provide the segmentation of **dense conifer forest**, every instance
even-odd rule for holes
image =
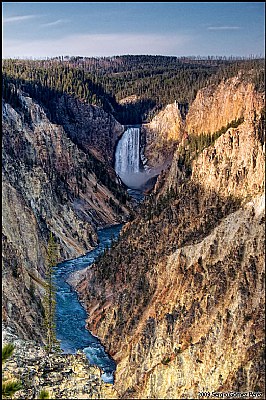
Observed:
[[[7,88],[6,81],[13,82],[16,88],[20,88],[42,103],[52,112],[53,102],[63,93],[74,96],[86,103],[102,107],[106,111],[112,114],[121,124],[138,124],[150,121],[153,116],[165,106],[176,101],[180,103],[190,104],[196,96],[198,90],[209,84],[217,84],[222,80],[236,75],[239,70],[254,70],[251,78],[258,90],[264,90],[264,59],[242,59],[219,57],[179,57],[136,55],[127,55],[122,56],[97,58],[77,57],[66,57],[60,56],[52,59],[38,60],[7,59],[3,61],[3,95],[6,100],[10,100],[11,93]]]

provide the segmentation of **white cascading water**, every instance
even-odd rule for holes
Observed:
[[[139,174],[141,174],[140,169],[140,129],[133,127],[127,129],[118,143],[115,156],[115,168],[116,172],[125,184],[130,187],[136,187],[139,185],[138,178]]]
[[[152,177],[156,176],[159,172],[155,169],[151,169],[146,167],[142,168],[140,161],[140,128],[135,127],[131,127],[126,130],[119,141],[117,145],[115,156],[115,170],[117,174],[121,179],[126,186],[131,189],[143,190],[144,186]]]

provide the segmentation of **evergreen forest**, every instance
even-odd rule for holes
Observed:
[[[258,59],[211,57],[182,57],[135,55],[96,58],[60,56],[52,59],[40,60],[5,59],[2,64],[3,96],[9,103],[13,94],[7,84],[13,82],[15,88],[21,89],[40,102],[52,113],[54,105],[58,97],[65,93],[79,99],[83,102],[101,107],[106,111],[110,113],[121,123],[125,125],[147,123],[165,106],[176,101],[186,110],[189,105],[195,98],[198,90],[210,84],[217,85],[223,80],[236,75],[241,70],[253,70],[250,79],[260,91],[264,90],[264,59]]]

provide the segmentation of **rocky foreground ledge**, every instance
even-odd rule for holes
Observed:
[[[77,354],[53,354],[48,356],[43,347],[32,341],[19,339],[9,328],[3,327],[3,345],[7,343],[13,343],[15,347],[14,353],[3,366],[2,373],[5,378],[19,379],[24,388],[14,394],[13,399],[38,399],[40,391],[44,390],[49,391],[49,399],[114,399],[118,398],[115,390],[111,384],[104,383],[101,379],[102,372],[99,368],[90,365],[85,355],[82,351],[78,351]]]

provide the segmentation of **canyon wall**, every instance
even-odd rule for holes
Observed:
[[[221,82],[218,86],[212,85],[198,91],[195,101],[190,106],[186,119],[186,131],[190,134],[198,134],[211,132],[214,133],[232,121],[244,117],[245,120],[253,120],[260,112],[263,106],[263,98],[260,93],[256,91],[252,82],[250,82],[249,75],[252,77],[252,71],[244,73],[240,71],[238,75],[230,79]]]
[[[123,398],[196,398],[199,392],[226,391],[262,391],[264,386],[264,368],[263,357],[264,335],[264,208],[264,199],[259,197],[251,203],[226,217],[211,233],[195,245],[183,246],[163,261],[156,264],[153,273],[156,277],[156,289],[149,303],[145,308],[135,331],[122,339],[114,356],[118,363],[116,378],[116,387]]]
[[[15,334],[8,337],[8,342],[17,337],[38,340],[34,343],[17,340],[18,351],[6,366],[5,373],[22,374],[25,386],[23,396],[34,397],[39,388],[50,389],[52,396],[68,396],[72,398],[197,398],[200,391],[264,391],[264,352],[265,242],[264,176],[265,172],[264,117],[261,113],[264,99],[245,76],[240,75],[199,92],[184,121],[176,104],[170,105],[146,127],[147,155],[151,167],[160,168],[171,160],[171,167],[159,177],[155,190],[140,207],[139,215],[123,227],[120,239],[93,266],[74,274],[71,280],[88,312],[87,328],[98,336],[117,364],[115,388],[110,389],[99,380],[100,370],[89,367],[83,356],[55,356],[49,361],[37,344],[43,341],[42,319],[45,263],[49,233],[53,233],[59,246],[61,259],[75,257],[93,248],[97,242],[97,228],[128,220],[126,197],[113,182],[112,159],[115,144],[123,129],[115,120],[96,107],[87,106],[68,96],[61,96],[52,118],[34,99],[19,91],[19,108],[3,101],[3,324]],[[201,150],[191,151],[186,139],[191,136],[200,137],[203,132],[216,132],[238,119],[238,126],[228,128],[213,142]],[[181,158],[182,145],[191,157],[187,165]],[[25,365],[31,363],[33,383],[28,380]]]
[[[51,231],[59,247],[59,260],[75,257],[85,253],[97,245],[97,228],[119,223],[128,217],[128,208],[117,199],[115,195],[125,196],[114,182],[112,192],[102,183],[99,176],[109,182],[113,181],[104,166],[87,151],[80,149],[70,138],[62,126],[51,122],[43,108],[35,101],[24,93],[18,91],[17,100],[20,106],[14,107],[4,101],[2,105],[3,119],[2,123],[3,137],[2,207],[3,219],[3,317],[6,322],[17,329],[18,333],[25,338],[42,337],[41,318],[43,311],[41,301],[45,268],[48,237]],[[98,134],[100,129],[101,120],[98,112]],[[81,111],[75,118],[81,118]],[[76,112],[74,107],[72,114]],[[105,124],[105,119],[101,122]]]
[[[164,175],[165,181],[158,184],[157,193],[150,196],[144,205],[140,216],[123,228],[120,240],[114,246],[98,263],[79,274],[79,281],[75,285],[88,312],[88,328],[100,338],[117,363],[116,380],[115,386],[121,398],[197,398],[200,391],[263,391],[265,382],[263,353],[264,343],[264,310],[265,282],[264,259],[265,223],[264,194],[265,158],[263,117],[261,111],[264,100],[247,82],[239,82],[240,92],[245,93],[253,100],[248,103],[247,96],[239,108],[232,104],[234,98],[230,95],[236,88],[238,77],[220,85],[216,92],[211,89],[202,91],[191,107],[187,125],[194,128],[194,133],[215,131],[235,119],[243,118],[237,127],[228,129],[210,145],[191,159],[190,172],[186,173],[187,166],[181,167],[179,162],[180,154],[177,148],[169,173]],[[217,94],[221,105],[227,102],[228,115],[212,114],[213,121],[208,123],[210,109],[204,104],[213,104]],[[206,126],[200,125],[201,121],[206,121]],[[229,108],[236,111],[229,114]]]
[[[148,166],[152,168],[164,168],[166,161],[170,159],[173,153],[174,145],[181,140],[184,128],[184,122],[177,104],[176,103],[168,105],[154,117],[150,123],[142,125],[141,130],[142,135],[144,135],[146,144],[144,154],[147,160]]]
[[[57,123],[63,126],[64,129],[73,142],[77,144],[80,148],[93,154],[102,162],[110,166],[114,165],[114,152],[117,141],[124,131],[124,127],[110,114],[106,113],[101,107],[86,104],[75,98],[64,94],[60,97],[58,102],[56,102],[54,111],[56,116]]]
[[[185,115],[180,113],[178,102],[168,105],[154,117],[150,123],[142,125],[141,132],[145,139],[145,148],[144,152],[147,166],[151,168],[158,168],[159,171],[166,169],[171,164],[172,156],[178,145],[185,138],[191,135],[199,135],[203,133],[214,133],[225,127],[233,121],[243,119],[251,121],[259,115],[263,106],[263,97],[256,91],[252,80],[253,72],[251,71],[244,73],[240,71],[238,75],[230,79],[222,81],[219,85],[210,85],[198,91],[196,98],[187,108]]]

